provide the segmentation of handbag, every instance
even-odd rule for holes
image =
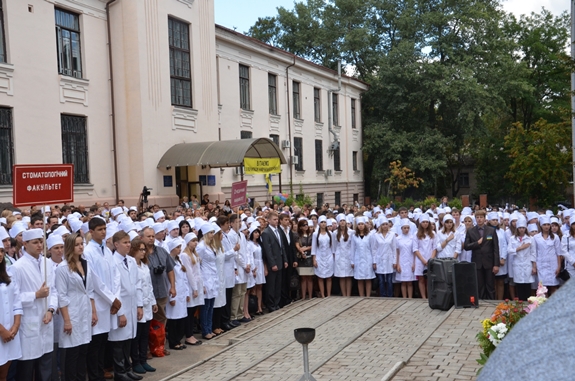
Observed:
[[[570,275],[566,267],[566,261],[567,260],[563,259],[560,272],[559,271],[558,278],[564,281],[566,281],[570,279]],[[569,237],[567,237],[568,249],[568,253],[569,251]]]

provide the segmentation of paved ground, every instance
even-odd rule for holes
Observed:
[[[481,328],[480,320],[491,315],[496,304],[484,302],[478,309],[453,309],[446,311],[431,310],[425,301],[419,299],[338,297],[297,302],[277,312],[260,317],[200,346],[190,347],[182,351],[172,351],[172,355],[164,359],[152,359],[150,364],[158,368],[158,372],[146,375],[144,381],[171,380],[175,381],[210,380],[266,381],[297,380],[303,374],[302,347],[294,340],[293,329],[301,327],[316,327],[316,337],[309,347],[311,372],[318,381],[339,380],[473,380],[478,368],[475,359],[480,356],[475,336]]]

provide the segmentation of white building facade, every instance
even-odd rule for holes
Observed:
[[[152,189],[149,201],[165,207],[176,206],[182,196],[209,194],[211,200],[229,198],[232,183],[241,179],[235,168],[215,168],[196,164],[158,167],[159,161],[170,148],[177,144],[264,137],[276,141],[288,163],[282,165],[281,184],[283,192],[299,194],[301,190],[321,202],[347,203],[364,198],[360,98],[368,86],[360,81],[343,76],[340,89],[333,99],[333,130],[338,138],[339,149],[333,150],[334,135],[328,131],[328,90],[338,89],[337,73],[250,38],[214,24],[214,4],[208,0],[28,0],[0,0],[2,8],[2,48],[0,52],[0,203],[12,200],[11,165],[16,164],[74,163],[75,167],[75,203],[112,202],[122,198],[129,206],[136,203],[144,185]],[[249,195],[261,203],[272,196],[267,193],[263,175],[245,175]],[[273,194],[279,191],[280,175],[273,175]]]

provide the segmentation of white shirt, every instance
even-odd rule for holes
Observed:
[[[23,312],[19,289],[17,283],[12,280],[9,285],[2,283],[0,285],[0,323],[6,330],[10,330],[14,322],[14,315],[22,315]],[[16,335],[15,339],[7,343],[0,340],[0,364],[4,364],[9,361],[16,360],[22,356],[20,333],[19,331]],[[11,270],[8,270],[10,275]]]

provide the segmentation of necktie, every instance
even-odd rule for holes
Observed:
[[[278,242],[281,248],[281,241],[278,230],[277,231],[277,227],[274,231],[275,231],[276,236],[278,240]]]
[[[104,246],[102,243],[101,248],[102,253],[104,256],[104,249],[105,251]]]
[[[483,237],[484,230],[482,229],[484,228],[482,228],[477,229],[479,230],[480,237]]]
[[[129,269],[127,259],[125,256],[124,260],[123,260],[125,265],[127,269]]]

